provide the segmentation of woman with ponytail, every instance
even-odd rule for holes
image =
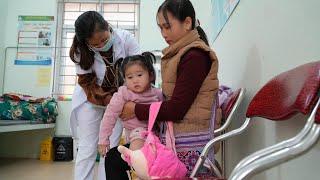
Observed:
[[[78,139],[78,149],[75,166],[75,180],[93,180],[94,165],[96,160],[98,139],[100,123],[104,113],[104,107],[108,105],[112,96],[118,89],[121,84],[121,80],[116,66],[117,60],[128,56],[135,55],[140,53],[139,45],[132,35],[127,31],[119,29],[113,29],[99,13],[94,11],[88,11],[80,15],[75,22],[75,36],[69,53],[71,60],[75,63],[77,76],[78,81],[75,88],[72,99],[71,125],[72,135]],[[110,139],[110,147],[118,146],[123,129],[119,120],[116,124]],[[105,179],[104,170],[104,159],[101,158],[99,166],[103,168],[98,173],[98,179]]]
[[[168,121],[169,120],[174,122],[173,128],[175,137],[177,156],[187,167],[189,176],[193,168],[206,143],[212,138],[216,118],[216,109],[214,105],[218,90],[219,84],[217,76],[218,68],[218,60],[214,52],[210,47],[205,33],[198,23],[192,3],[188,0],[165,0],[159,8],[156,17],[162,36],[169,46],[163,50],[163,56],[161,60],[162,91],[166,99],[163,102],[157,117],[158,122]],[[141,121],[148,119],[150,105],[140,103],[128,102],[124,107],[121,117],[125,120],[130,117],[134,116]],[[117,169],[116,163],[112,163],[107,158],[105,163],[110,163],[110,169]],[[206,176],[208,172],[204,169],[200,174]],[[115,176],[106,179],[117,179]],[[219,125],[215,124],[215,128]],[[114,162],[117,160],[113,158]],[[109,172],[108,167],[106,171]]]

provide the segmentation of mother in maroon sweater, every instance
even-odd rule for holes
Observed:
[[[190,174],[204,146],[212,137],[213,129],[211,119],[212,112],[211,109],[217,93],[218,87],[217,70],[218,72],[218,61],[216,55],[209,47],[207,38],[203,30],[197,23],[193,6],[189,0],[181,0],[179,1],[167,0],[162,3],[158,10],[157,17],[157,22],[163,37],[169,46],[163,50],[163,56],[161,60],[162,86],[163,93],[167,99],[162,104],[158,116],[157,121],[165,121],[170,120],[174,122],[174,130],[176,141],[176,147],[178,156],[186,165]],[[125,170],[131,169],[121,158],[119,153],[114,149],[109,151],[106,157],[106,171],[107,179],[127,179]],[[150,105],[144,104],[137,104],[130,102],[126,104],[122,114],[122,119],[126,119],[136,116],[139,120],[144,121],[148,119]]]

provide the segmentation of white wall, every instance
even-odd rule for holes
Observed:
[[[5,25],[6,34],[5,41],[6,46],[16,46],[17,44],[17,34],[18,16],[21,15],[25,15],[54,16],[56,17],[57,6],[55,0],[42,0],[44,1],[32,0],[23,1],[15,0],[11,0],[13,1],[8,1],[8,6],[7,21]]]
[[[0,136],[0,157],[21,158],[39,158],[40,152],[40,146],[41,142],[49,137],[51,137],[55,134],[53,129],[41,129],[43,130],[39,130],[21,131],[17,132],[1,133]]]
[[[244,87],[248,90],[243,106],[238,113],[244,114],[249,101],[257,90],[272,77],[284,71],[302,64],[320,59],[320,26],[319,21],[320,15],[318,7],[320,7],[320,1],[316,0],[303,1],[297,0],[285,0],[281,1],[273,0],[241,0],[238,7],[218,38],[212,45],[215,50],[220,61],[219,76],[222,84],[226,84],[235,88]],[[255,118],[247,132],[237,138],[228,141],[227,164],[229,173],[236,163],[245,156],[252,152],[284,139],[291,137],[299,131],[304,122],[300,119],[305,119],[302,115],[289,122],[284,122],[276,123],[257,118]],[[260,174],[254,178],[259,180],[268,179],[318,179],[319,173],[320,149],[319,142],[310,152],[295,160],[288,162],[281,166]],[[243,116],[238,115],[232,127],[238,127]]]
[[[0,0],[0,21],[1,25],[4,25],[0,29],[0,52],[2,47],[17,46],[17,35],[18,15],[29,15],[52,16],[56,16],[57,7],[56,4],[56,0],[44,0],[40,1],[36,0],[27,0],[23,1],[17,0]],[[53,130],[46,130],[5,133],[0,134],[0,157],[25,157],[36,158],[39,154],[40,144],[41,140],[46,139],[50,135],[54,135]],[[0,69],[3,70],[2,58],[1,60]],[[17,77],[9,77],[13,80]],[[17,71],[17,73],[21,73],[21,71]],[[28,73],[23,75],[28,76]],[[2,78],[2,71],[1,73],[1,80]],[[1,52],[0,55],[1,58]],[[1,88],[1,82],[0,85]]]
[[[0,93],[1,93],[3,85],[2,79],[3,73],[3,69],[4,63],[3,65],[4,59],[4,46],[5,30],[4,28],[0,28],[0,78]],[[0,3],[0,24],[5,24],[6,22],[8,2],[7,0],[1,0]]]
[[[156,20],[156,14],[158,9],[157,8],[161,5],[162,1],[160,0],[155,0],[149,1],[151,0],[141,0],[140,5],[140,26],[139,41],[142,51],[158,50],[162,50],[166,46],[166,42],[162,39],[161,34],[157,25]]]
[[[51,92],[51,88],[50,85],[46,86],[41,86],[37,85],[38,74],[37,73],[39,69],[53,70],[53,65],[49,66],[20,66],[14,65],[14,60],[16,57],[17,48],[11,48],[17,46],[18,24],[18,16],[21,15],[48,16],[56,16],[56,0],[45,0],[40,3],[36,0],[30,0],[21,2],[16,0],[8,1],[6,21],[4,28],[5,32],[4,43],[5,47],[12,47],[7,49],[6,62],[6,71],[3,86],[4,84],[4,92],[15,92],[32,95],[33,96],[49,96]],[[53,39],[51,40],[54,41],[55,39],[55,30],[52,35]],[[15,81],[11,80],[14,76]]]
[[[156,21],[156,14],[159,6],[162,4],[163,0],[141,0],[140,11],[140,44],[142,51],[161,50],[167,46],[166,42],[164,41],[162,37]],[[210,26],[211,8],[210,4],[211,0],[201,0],[201,3],[199,3],[199,0],[191,0],[194,6],[196,13],[197,18],[200,20],[201,25],[210,38],[212,31],[212,26]]]

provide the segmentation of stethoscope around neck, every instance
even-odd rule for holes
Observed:
[[[103,62],[107,63],[109,65],[114,66],[116,62],[115,60],[115,56],[114,47],[111,48],[112,52],[112,63],[111,61],[110,63],[108,59],[111,57],[106,57],[102,56],[99,52],[94,52],[97,53],[101,56]]]

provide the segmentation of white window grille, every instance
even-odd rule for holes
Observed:
[[[74,63],[71,60],[69,56],[69,51],[75,34],[74,25],[75,20],[85,11],[97,11],[104,16],[104,17],[113,28],[119,28],[129,30],[138,40],[139,32],[139,8],[140,0],[101,0],[97,1],[89,0],[79,1],[71,0],[60,0],[58,4],[57,42],[56,54],[55,73],[54,94],[58,95],[58,100],[66,100],[70,99],[77,81]]]

